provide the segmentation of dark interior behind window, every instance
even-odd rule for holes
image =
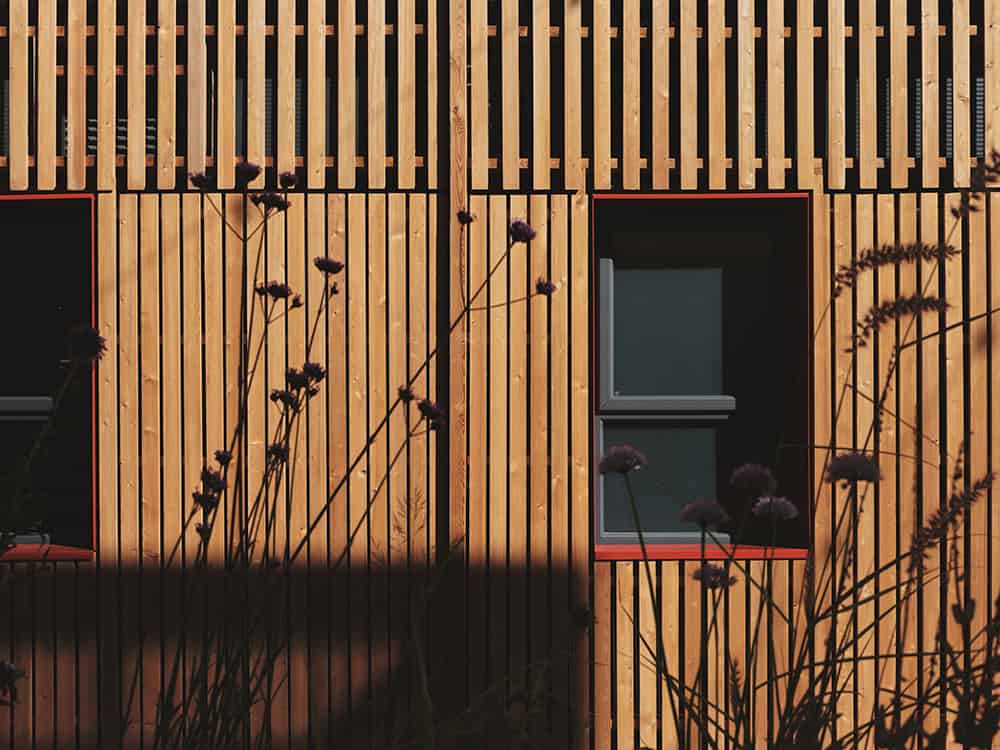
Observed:
[[[632,476],[644,530],[670,532],[695,531],[680,524],[677,515],[682,505],[705,496],[718,498],[742,524],[726,529],[737,543],[771,544],[771,526],[761,527],[727,485],[733,469],[746,462],[760,463],[776,468],[779,492],[801,507],[800,522],[783,526],[773,543],[784,547],[806,546],[808,540],[809,454],[805,447],[809,434],[809,275],[808,200],[793,198],[595,200],[595,249],[598,268],[604,258],[613,262],[610,355],[598,345],[595,357],[613,359],[613,367],[594,370],[614,383],[600,383],[595,435],[599,454],[608,446],[628,441],[647,452],[651,466]],[[633,528],[621,481],[599,483],[599,543],[611,543],[612,532],[630,532]],[[699,403],[721,395],[735,398],[735,407],[699,411]],[[691,404],[656,399],[692,395]],[[598,309],[607,290],[597,280]],[[715,433],[714,451],[706,442]]]
[[[0,296],[0,314],[6,323],[4,367],[0,369],[0,491],[9,497],[24,459],[44,425],[49,410],[41,408],[28,415],[16,409],[20,399],[55,397],[68,373],[67,333],[77,324],[91,322],[92,286],[91,199],[68,199],[0,200],[0,225],[6,276],[5,291]],[[18,533],[36,530],[49,534],[51,543],[88,548],[92,546],[93,491],[92,476],[93,405],[92,388],[93,367],[77,372],[62,397],[49,434],[35,460],[29,483],[30,490]]]

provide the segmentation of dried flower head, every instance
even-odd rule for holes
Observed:
[[[319,363],[311,362],[306,362],[302,368],[302,373],[306,375],[308,379],[314,382],[318,382],[322,381],[326,374],[325,370]]]
[[[251,202],[256,206],[263,207],[265,213],[274,212],[281,212],[287,210],[291,204],[289,200],[279,193],[274,191],[264,191],[250,196]]]
[[[299,397],[295,394],[287,390],[281,389],[275,389],[271,391],[269,398],[273,402],[279,402],[283,405],[293,410],[298,409],[300,402]]]
[[[213,184],[211,178],[204,172],[200,172],[198,173],[190,173],[189,176],[190,181],[193,186],[202,191],[206,191],[211,189]]]
[[[407,386],[400,386],[397,391],[399,398],[403,403],[407,404],[413,401],[415,397],[415,395],[411,388]]]
[[[629,444],[610,446],[600,461],[598,467],[600,474],[616,473],[625,474],[631,471],[640,469],[648,463],[644,454]]]
[[[329,286],[329,296],[332,297],[339,294],[339,285],[335,282],[331,282]]]
[[[279,184],[282,189],[289,190],[294,189],[298,183],[297,175],[291,171],[284,171],[279,176]]]
[[[198,507],[207,512],[210,512],[216,508],[218,504],[218,495],[211,493],[207,493],[195,491],[193,494],[193,501]]]
[[[549,280],[543,277],[539,277],[536,281],[535,288],[537,295],[550,296],[558,289],[556,284]]]
[[[276,281],[270,281],[263,288],[263,293],[276,300],[281,299],[286,299],[291,296],[293,292],[289,285]],[[258,286],[257,289],[258,294],[262,293],[261,291],[262,287]]]
[[[704,588],[711,589],[717,589],[725,587],[729,587],[736,583],[735,577],[729,576],[727,570],[721,566],[709,563],[705,563],[694,571],[692,576],[695,580],[699,580]]]
[[[303,301],[301,295],[297,294],[293,296],[289,306],[293,309],[299,308],[303,306]]]
[[[227,450],[220,450],[215,450],[214,456],[216,460],[220,466],[225,466],[229,464],[232,458],[231,452]]]
[[[463,209],[457,212],[457,218],[461,226],[466,226],[472,223],[476,218],[476,216],[467,210]]]
[[[512,243],[522,242],[527,243],[535,238],[536,232],[528,223],[523,220],[517,219],[510,223],[510,239]]]
[[[960,249],[948,244],[930,245],[920,242],[903,245],[894,245],[884,244],[880,247],[867,249],[849,265],[842,265],[836,274],[832,295],[835,299],[845,290],[853,287],[861,272],[879,267],[915,262],[919,260],[925,262],[933,262],[944,261],[961,253]]]
[[[225,477],[219,472],[204,468],[202,472],[202,481],[205,489],[209,492],[217,493],[223,491],[227,485]]]
[[[730,483],[733,488],[739,490],[744,494],[756,497],[773,494],[777,486],[777,482],[771,469],[763,465],[752,463],[747,463],[736,468],[730,478]]]
[[[795,519],[799,514],[798,508],[790,501],[786,497],[761,496],[752,507],[753,514],[759,516],[766,516],[776,520],[785,521]]]
[[[196,524],[196,530],[199,536],[203,542],[207,542],[210,538],[211,534],[211,526],[200,524]]]
[[[446,413],[444,409],[428,399],[423,399],[418,402],[418,408],[421,416],[427,420],[429,424],[429,429],[436,430],[443,426],[446,422]]]
[[[963,515],[974,502],[992,486],[995,476],[990,474],[974,482],[970,489],[953,492],[949,498],[946,508],[935,510],[925,524],[913,534],[911,543],[909,569],[911,574],[922,572],[927,553],[938,544],[947,534],[949,529],[956,528]]]
[[[847,351],[867,346],[867,341],[873,331],[888,323],[908,315],[918,315],[925,312],[940,312],[946,310],[949,306],[942,300],[935,297],[917,294],[907,297],[900,297],[894,300],[885,301],[869,309],[863,320],[858,322],[852,345]]]
[[[236,165],[235,170],[235,176],[237,189],[244,190],[250,182],[254,180],[261,173],[261,166],[250,162],[244,161]]]
[[[319,256],[314,258],[314,265],[318,270],[327,275],[339,274],[344,268],[344,264],[341,262],[331,258]]]
[[[294,368],[288,368],[286,371],[286,382],[290,389],[297,389],[308,388],[311,380],[309,376],[303,371],[298,370]]]
[[[287,461],[288,455],[288,449],[287,445],[280,443],[272,443],[267,450],[267,455],[270,460],[277,462],[283,462]]]
[[[859,482],[876,482],[880,478],[879,469],[873,458],[863,453],[846,453],[832,457],[827,469],[827,481],[831,483],[842,481],[850,483]]]
[[[704,529],[715,528],[729,521],[729,517],[725,510],[715,500],[701,499],[684,506],[680,513],[680,521],[687,523],[693,523]]]
[[[101,359],[106,349],[106,341],[95,328],[86,324],[79,324],[71,329],[68,336],[69,359],[79,363],[90,363]]]
[[[12,705],[17,703],[18,697],[16,682],[25,677],[25,672],[17,667],[12,663],[5,660],[0,660],[0,696],[4,696],[7,700],[2,702]]]

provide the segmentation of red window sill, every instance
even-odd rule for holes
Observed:
[[[90,561],[94,559],[94,551],[89,549],[59,545],[20,544],[0,556],[0,560],[11,562],[71,561]]]
[[[785,548],[743,545],[726,545],[724,548],[707,542],[704,551],[704,558],[711,560],[726,560],[731,556],[738,560],[759,560],[768,559],[783,560],[806,559],[809,551],[803,548]],[[646,547],[650,560],[684,560],[701,559],[703,554],[701,544],[653,544]],[[595,546],[595,559],[599,561],[619,561],[642,560],[642,550],[638,544],[600,544]]]

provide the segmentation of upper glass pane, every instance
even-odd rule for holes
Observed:
[[[716,497],[717,468],[716,445],[716,429],[711,427],[669,427],[663,422],[652,420],[604,420],[602,453],[608,446],[629,444],[643,452],[649,461],[647,467],[629,474],[629,482],[635,497],[639,517],[644,533],[683,532],[698,532],[696,525],[680,523],[679,516],[683,506],[697,499]],[[624,478],[616,474],[603,475],[604,533],[635,533],[635,527]]]
[[[616,264],[613,279],[613,396],[685,395],[717,395],[723,393],[723,273],[722,267],[696,268],[630,267]]]

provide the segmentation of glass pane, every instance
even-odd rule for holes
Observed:
[[[722,320],[723,268],[623,268],[617,265],[614,272],[613,307],[614,367],[613,395],[632,396],[657,395],[714,395],[722,393]]]
[[[7,355],[4,368],[0,369],[0,396],[51,396],[67,373],[61,361],[67,357],[66,334],[75,324],[90,321],[91,255],[90,230],[90,202],[78,200],[0,201],[0,224],[3,228],[5,245],[10,250],[4,254],[5,274],[9,281],[0,301],[0,318],[9,322],[3,339]]]
[[[50,534],[53,543],[87,547],[92,544],[91,527],[92,519],[91,430],[89,396],[85,391],[86,384],[74,383],[67,394],[47,435],[38,448],[29,474],[21,480],[25,460],[45,426],[45,421],[0,420],[0,440],[7,450],[0,456],[0,494],[10,498],[18,485],[23,483],[21,512],[10,519],[0,512],[0,530],[9,524],[17,532],[25,532],[32,528]]]
[[[645,532],[660,532],[697,531],[697,527],[679,522],[680,509],[686,504],[700,498],[714,498],[716,493],[716,429],[711,427],[667,427],[663,421],[645,421],[605,420],[603,424],[604,448],[625,443],[632,445],[644,453],[649,461],[646,467],[629,475],[641,523]],[[634,532],[635,528],[624,479],[619,474],[602,476],[605,532]]]

